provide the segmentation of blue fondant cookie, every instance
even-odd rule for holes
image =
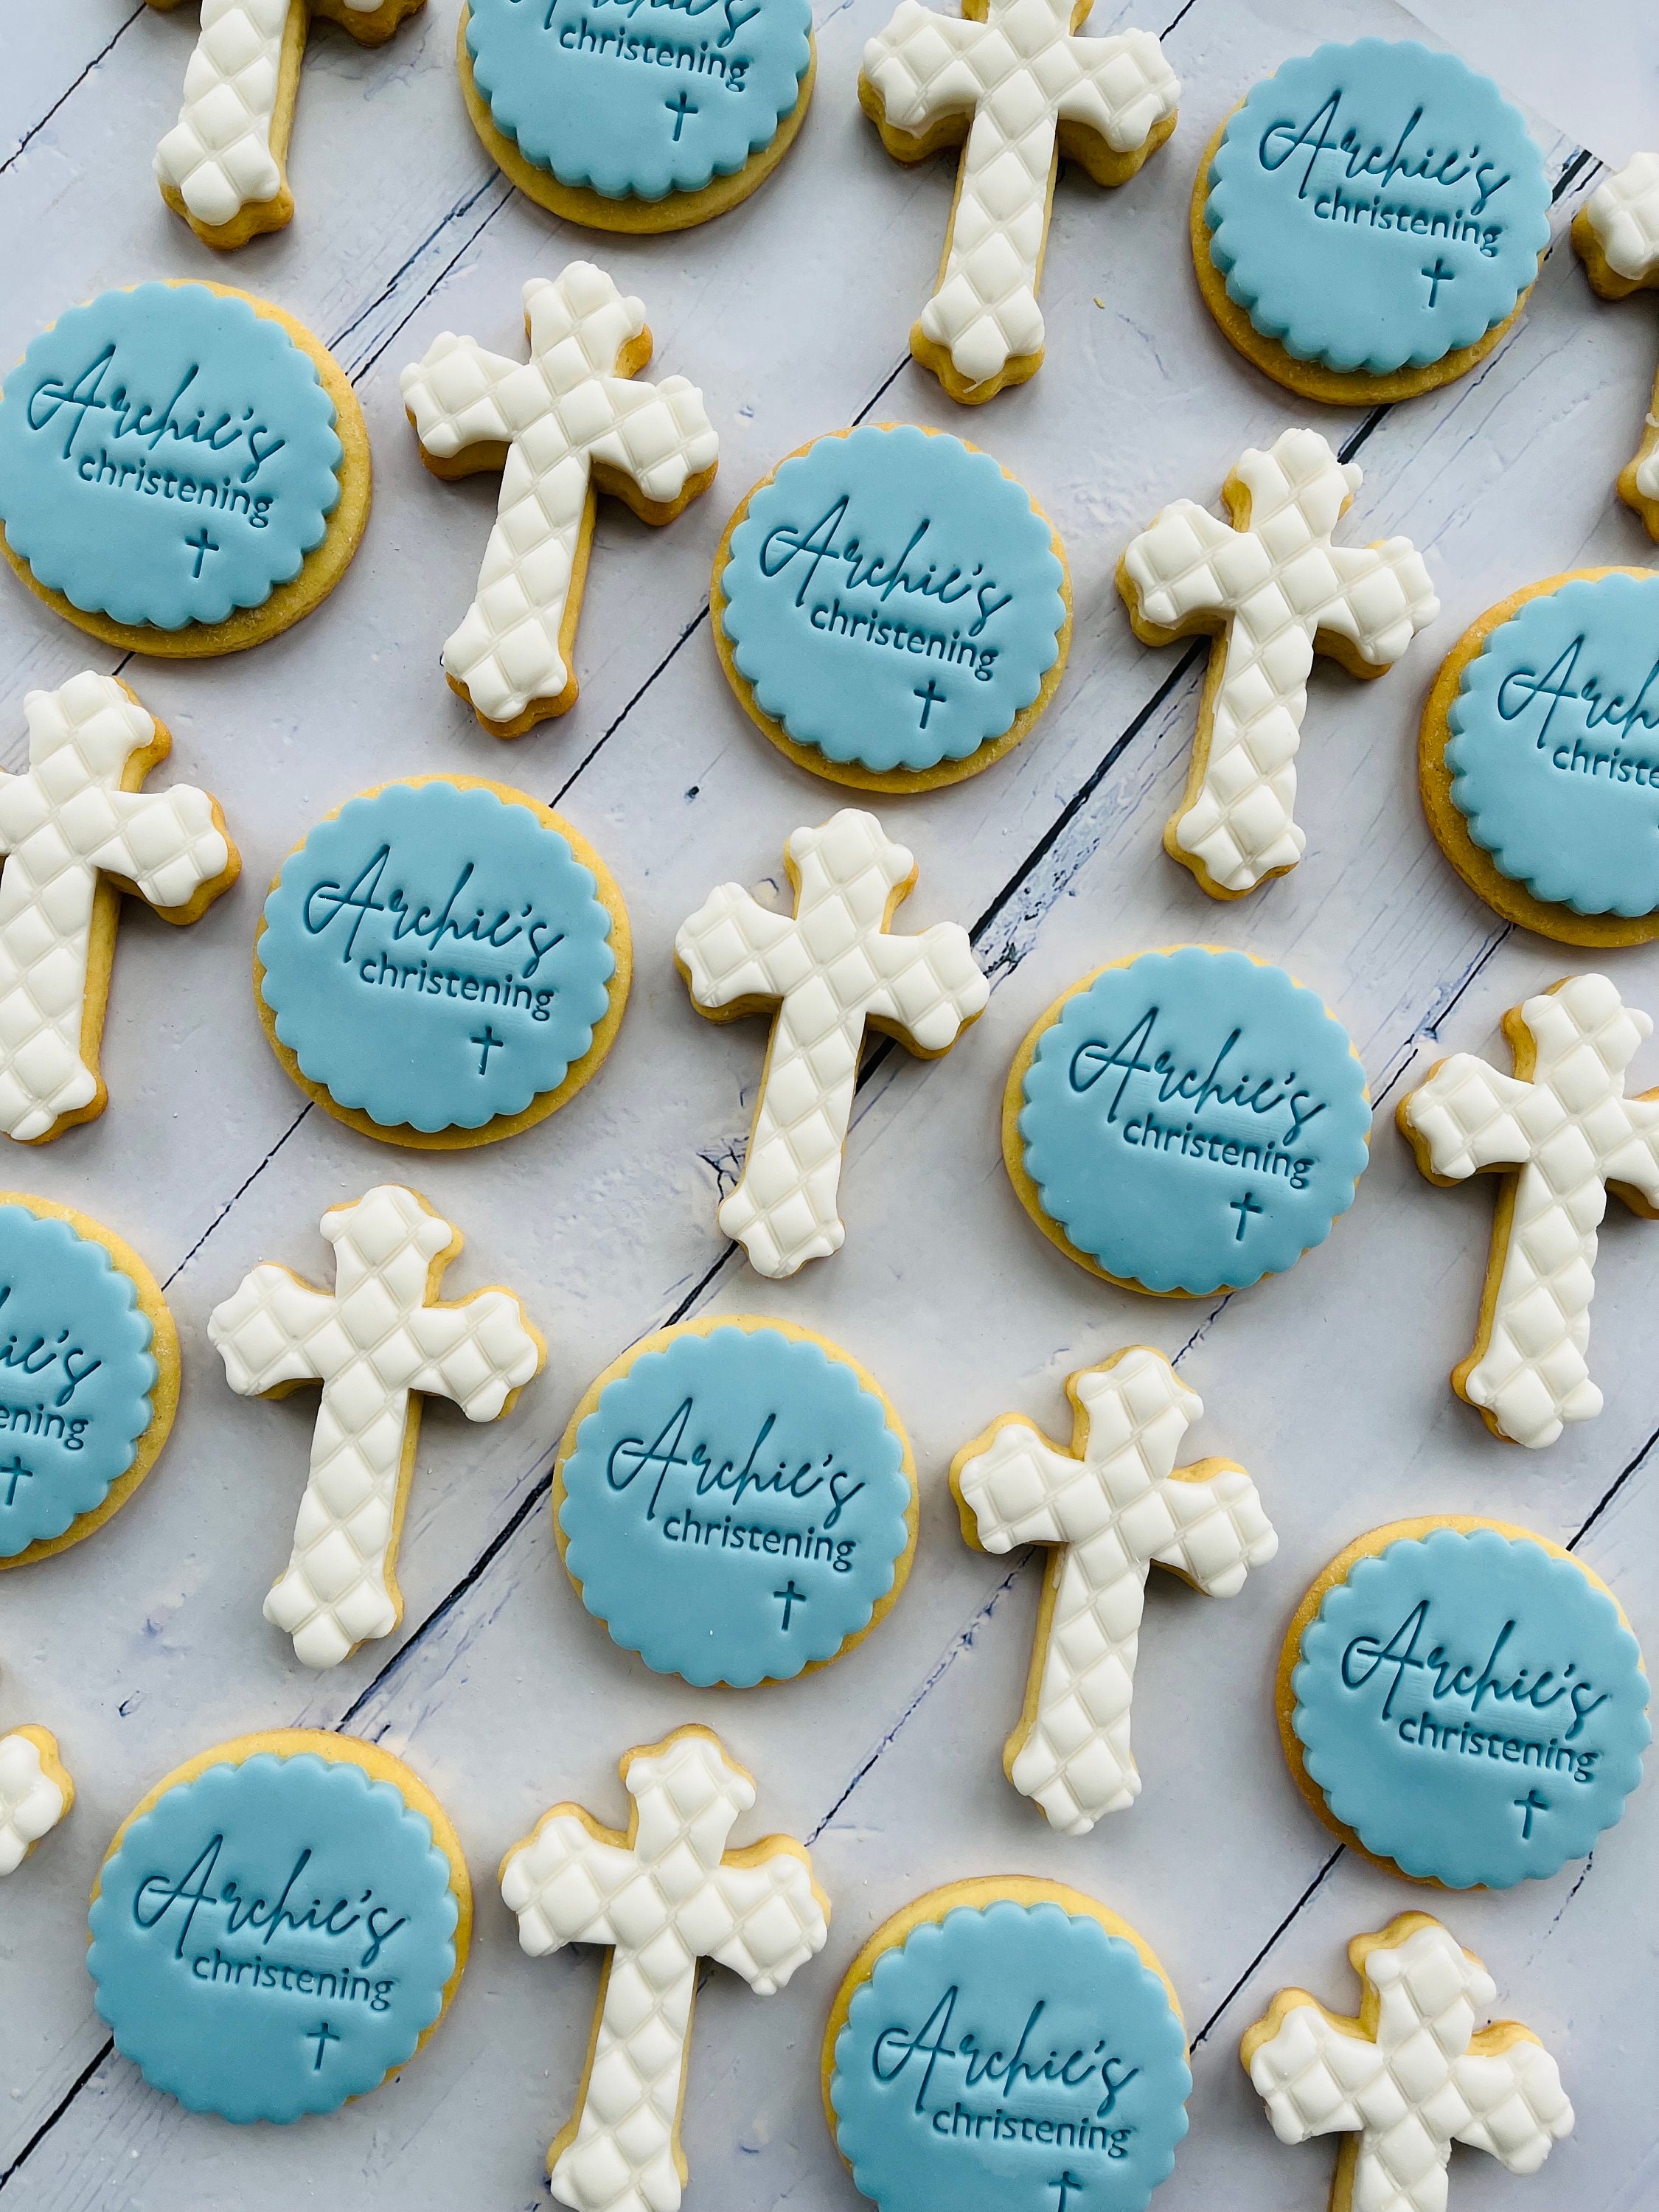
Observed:
[[[1522,117],[1492,83],[1452,54],[1412,42],[1366,39],[1292,59],[1251,91],[1213,137],[1200,167],[1192,207],[1192,247],[1201,289],[1224,335],[1245,356],[1294,392],[1339,403],[1407,397],[1462,375],[1498,343],[1532,288],[1548,237],[1549,185]]]
[[[88,1960],[99,2013],[149,2083],[189,2107],[238,2122],[290,2122],[368,2093],[411,2058],[435,2027],[461,1976],[471,1933],[471,1891],[458,1837],[439,1802],[404,1764],[380,1748],[331,1732],[292,1729],[246,1736],[199,1754],[159,1783],[118,1831],[93,1892]]]
[[[1590,1851],[1638,1785],[1649,1738],[1648,1686],[1635,1638],[1607,1586],[1566,1551],[1523,1528],[1473,1518],[1427,1518],[1389,1524],[1352,1544],[1314,1583],[1292,1621],[1280,1657],[1278,1698],[1281,1737],[1292,1774],[1314,1809],[1349,1843],[1410,1878],[1455,1887],[1509,1887],[1524,1878],[1547,1878]]]
[[[464,97],[476,129],[497,164],[526,195],[568,219],[607,231],[673,231],[708,220],[749,197],[782,158],[798,132],[811,94],[815,58],[810,0],[469,0],[461,13],[458,58]]]
[[[177,1405],[179,1370],[177,1332],[155,1278],[131,1247],[88,1217],[41,1198],[0,1194],[0,1568],[21,1565],[64,1549],[99,1528],[132,1494],[155,1462],[169,1432]]]
[[[1024,737],[1057,687],[1069,649],[1072,622],[1069,577],[1059,535],[1028,493],[989,456],[951,435],[898,425],[872,425],[822,437],[788,457],[738,507],[716,556],[712,594],[717,648],[740,702],[763,732],[801,767],[857,788],[908,792],[954,781],[988,767]]]
[[[1238,952],[1188,945],[1142,955],[1097,969],[1050,1007],[1030,1031],[1010,1071],[1003,1107],[1003,1155],[1018,1196],[1039,1226],[1071,1259],[1121,1285],[1160,1295],[1205,1296],[1285,1270],[1325,1237],[1350,1204],[1367,1160],[1370,1113],[1363,1068],[1344,1030],[1316,995],[1280,969]]]
[[[1056,1882],[1006,1876],[957,1882],[918,1899],[876,1931],[840,1989],[824,2039],[822,2075],[830,2129],[860,2191],[885,2212],[1139,2212],[1172,2169],[1191,2085],[1182,2016],[1164,1968],[1137,1933],[1095,1900]]]
[[[559,1108],[598,1071],[620,1024],[632,971],[628,925],[621,895],[599,858],[567,822],[523,793],[475,778],[431,776],[386,785],[353,799],[318,825],[285,862],[267,901],[255,951],[256,1004],[279,1059],[296,1083],[335,1117],[386,1141],[430,1148],[480,1144],[516,1133]]]
[[[596,1380],[571,1418],[555,1470],[551,1507],[563,1561],[587,1609],[653,1669],[702,1686],[788,1680],[836,1657],[884,1618],[906,1582],[916,1540],[918,1494],[909,1444],[895,1412],[867,1372],[830,1341],[788,1323],[725,1316],[680,1325],[645,1339]]]
[[[0,516],[7,557],[21,578],[63,617],[102,640],[156,655],[196,656],[240,649],[290,626],[332,589],[355,552],[368,514],[369,446],[361,410],[343,371],[317,339],[276,307],[228,289],[192,280],[107,291],[68,312],[33,341],[0,393]]]
[[[1528,586],[1487,611],[1466,632],[1443,665],[1423,711],[1419,774],[1425,811],[1442,848],[1470,887],[1501,915],[1559,941],[1597,946],[1644,943],[1659,934],[1659,571],[1611,568],[1570,572]]]

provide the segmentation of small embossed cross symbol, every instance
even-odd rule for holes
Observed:
[[[685,91],[682,87],[677,101],[665,101],[665,106],[676,116],[672,137],[677,143],[681,137],[684,119],[689,115],[694,115],[700,112],[696,104],[690,103]]]
[[[920,727],[923,730],[927,728],[932,706],[936,703],[942,703],[947,696],[937,689],[930,674],[925,690],[917,687],[913,695],[922,702]]]
[[[481,1048],[481,1055],[477,1071],[481,1076],[487,1073],[488,1060],[491,1051],[503,1045],[505,1041],[495,1037],[492,1027],[487,1024],[484,1031],[470,1038],[470,1042]]]
[[[1550,1801],[1543,1796],[1534,1788],[1529,1790],[1525,1797],[1513,1802],[1516,1808],[1523,1811],[1522,1841],[1529,1840],[1534,1813],[1550,1808]]]
[[[1419,273],[1431,283],[1431,293],[1428,305],[1432,309],[1437,304],[1438,289],[1441,283],[1453,281],[1455,272],[1444,265],[1443,258],[1437,256],[1433,268],[1424,268]]]
[[[781,1626],[784,1632],[789,1631],[793,1606],[806,1601],[807,1595],[798,1590],[790,1577],[784,1591],[772,1593],[775,1600],[781,1601],[784,1608]]]
[[[1067,2169],[1058,2178],[1047,2185],[1048,2188],[1058,2191],[1058,2203],[1055,2212],[1067,2212],[1068,2201],[1071,2196],[1082,2191],[1085,2184]]]
[[[13,1461],[9,1466],[0,1467],[0,1476],[9,1477],[5,1496],[5,1504],[9,1507],[14,1504],[19,1480],[25,1479],[33,1479],[33,1471],[23,1466],[20,1458],[15,1453]]]
[[[307,2033],[306,2039],[314,2041],[318,2046],[313,2071],[320,2071],[327,2043],[342,2039],[325,2022],[319,2023],[318,2027]]]
[[[192,571],[192,578],[198,580],[202,574],[204,557],[208,553],[221,550],[217,542],[211,539],[204,522],[197,537],[185,539],[186,550],[193,550],[196,556]]]
[[[1261,1214],[1264,1210],[1248,1191],[1243,1196],[1231,1202],[1231,1209],[1239,1214],[1239,1224],[1236,1241],[1243,1241],[1249,1216]]]

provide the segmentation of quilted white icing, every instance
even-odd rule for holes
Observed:
[[[155,744],[157,726],[115,679],[88,672],[52,692],[31,691],[23,701],[29,736],[29,767],[0,778],[0,1129],[21,1142],[46,1136],[60,1117],[88,1105],[99,1095],[98,1077],[82,1058],[91,934],[100,872],[120,878],[156,908],[179,908],[230,866],[230,846],[215,821],[210,795],[186,784],[153,793],[122,788],[131,757]]]
[[[1445,1928],[1424,1914],[1407,1914],[1378,1936],[1358,1938],[1349,1949],[1367,1987],[1366,2013],[1358,2021],[1339,2019],[1301,1990],[1280,1992],[1269,2015],[1245,2039],[1246,2064],[1279,2139],[1291,2145],[1334,2131],[1358,2136],[1346,2202],[1358,2212],[1446,2212],[1449,2150],[1455,2142],[1486,2152],[1517,2175],[1535,2172],[1575,2120],[1555,2060],[1528,2030],[1507,2021],[1477,2033],[1474,2022],[1495,2002],[1496,1987],[1480,1960],[1461,1948]]]
[[[210,228],[230,223],[248,206],[275,201],[283,189],[282,167],[272,149],[281,83],[281,57],[291,10],[299,11],[302,40],[309,0],[201,0],[200,33],[186,69],[179,117],[158,145],[154,165],[159,180],[178,191],[192,217]],[[382,0],[310,0],[315,9],[352,28],[352,20],[377,14]],[[149,0],[157,9],[170,9],[178,0]]]
[[[0,1878],[15,1871],[34,1844],[58,1824],[66,1808],[65,1792],[46,1771],[40,1747],[32,1735],[21,1730],[0,1737]]]
[[[522,363],[490,353],[472,339],[441,332],[421,362],[402,371],[401,393],[426,453],[445,462],[478,445],[507,446],[498,508],[472,605],[444,647],[443,665],[484,719],[513,721],[534,701],[558,699],[569,679],[560,642],[596,463],[630,481],[649,502],[670,504],[717,460],[718,441],[698,389],[678,374],[653,386],[615,374],[620,354],[646,327],[642,301],[620,294],[610,276],[589,262],[570,262],[556,280],[531,279],[523,294],[531,358]]]
[[[436,1276],[460,1248],[460,1233],[405,1187],[386,1184],[323,1215],[320,1231],[336,1251],[336,1290],[319,1291],[276,1264],[259,1264],[209,1317],[209,1334],[233,1389],[244,1395],[282,1395],[298,1383],[320,1381],[322,1395],[289,1564],[264,1601],[264,1618],[289,1634],[301,1663],[321,1669],[340,1663],[360,1643],[389,1634],[402,1612],[392,1586],[400,1489],[417,1434],[419,1393],[451,1398],[471,1421],[494,1420],[541,1366],[544,1350],[516,1296],[490,1287],[457,1303],[435,1303]]]
[[[1609,267],[1620,276],[1639,286],[1659,283],[1659,152],[1639,152],[1601,185],[1584,206],[1584,218],[1596,239]],[[1644,499],[1659,501],[1659,442],[1650,451],[1638,457],[1634,465],[1634,486]],[[1656,427],[1650,414],[1649,428]]]
[[[1066,1834],[1085,1835],[1103,1814],[1128,1808],[1142,1788],[1130,1742],[1132,1696],[1146,1583],[1152,1564],[1180,1572],[1208,1595],[1231,1596],[1251,1570],[1273,1558],[1278,1542],[1249,1475],[1231,1463],[1212,1461],[1177,1470],[1175,1462],[1188,1426],[1202,1415],[1202,1403],[1158,1351],[1136,1346],[1069,1378],[1081,1432],[1075,1449],[1062,1450],[1022,1416],[1006,1416],[954,1461],[951,1479],[986,1551],[1000,1554],[1030,1542],[1058,1547],[1049,1571],[1052,1597],[1033,1664],[1041,1669],[1035,1719],[1009,1739],[1009,1778]]]
[[[1364,480],[1357,464],[1342,464],[1322,436],[1311,429],[1287,429],[1267,451],[1248,449],[1228,482],[1229,501],[1249,501],[1243,526],[1223,521],[1189,499],[1167,505],[1127,548],[1121,564],[1132,606],[1146,623],[1172,631],[1202,615],[1224,617],[1224,666],[1209,708],[1212,717],[1204,778],[1166,828],[1166,843],[1206,887],[1237,896],[1300,860],[1306,836],[1295,820],[1296,769],[1310,674],[1318,639],[1343,639],[1376,669],[1389,667],[1440,611],[1423,559],[1408,539],[1398,537],[1367,548],[1334,545],[1331,533]]]
[[[1501,1220],[1488,1269],[1498,1278],[1484,1349],[1457,1371],[1462,1395],[1487,1413],[1501,1435],[1533,1448],[1553,1443],[1565,1424],[1595,1418],[1604,1401],[1588,1369],[1589,1318],[1598,1237],[1609,1183],[1659,1211],[1659,1093],[1625,1097],[1626,1069],[1653,1026],[1645,1012],[1626,1006],[1608,978],[1588,973],[1571,977],[1511,1012],[1504,1024],[1516,1045],[1530,1044],[1534,1063],[1529,1078],[1500,1073],[1475,1055],[1462,1052],[1441,1062],[1400,1107],[1401,1127],[1419,1147],[1419,1164],[1436,1179],[1455,1182],[1491,1167],[1516,1170],[1514,1203]]]
[[[573,1942],[612,1947],[580,2107],[550,2154],[551,2195],[578,2212],[676,2212],[683,2195],[677,2131],[699,1959],[712,1959],[739,1973],[760,1996],[775,1993],[827,1941],[828,1910],[803,1847],[780,1836],[728,1855],[730,1829],[755,1804],[755,1784],[708,1730],[693,1725],[623,1759],[623,1777],[635,1808],[629,1837],[602,1829],[577,1806],[556,1806],[503,1860],[500,1886],[527,1954],[540,1958]]]
[[[1011,358],[1039,353],[1045,336],[1036,290],[1046,242],[1060,124],[1085,131],[1115,155],[1136,153],[1175,111],[1180,88],[1155,36],[1134,29],[1097,40],[1073,35],[1089,0],[987,0],[962,17],[944,16],[913,0],[903,0],[887,27],[865,46],[862,77],[878,94],[883,118],[891,129],[919,138],[949,116],[973,116],[963,153],[948,249],[935,290],[916,327],[925,337],[947,351],[957,376],[971,386],[1000,376]]]
[[[742,1244],[758,1273],[779,1279],[840,1249],[846,1231],[837,1212],[840,1171],[866,1023],[879,1022],[920,1055],[940,1055],[988,1003],[989,988],[961,925],[939,922],[915,937],[888,934],[890,914],[916,878],[913,854],[888,837],[872,814],[848,808],[818,828],[794,830],[785,848],[797,892],[793,916],[763,905],[735,883],[719,885],[676,935],[676,957],[701,1010],[778,1008],[743,1176],[718,1210],[720,1229]]]

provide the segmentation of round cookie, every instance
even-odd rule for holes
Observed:
[[[1191,204],[1190,241],[1200,291],[1225,338],[1257,367],[1296,394],[1339,405],[1405,398],[1462,376],[1498,343],[1524,305],[1548,243],[1549,185],[1522,117],[1492,83],[1453,55],[1412,42],[1366,39],[1292,59],[1252,90],[1213,137],[1199,167]]]
[[[1024,488],[988,455],[951,434],[890,422],[829,434],[796,450],[747,495],[731,520],[715,556],[711,595],[715,642],[729,681],[751,720],[796,764],[845,786],[895,793],[933,788],[980,772],[1018,743],[1048,702],[1065,668],[1073,628],[1069,573],[1059,533]]]
[[[788,1322],[724,1315],[686,1322],[646,1337],[595,1380],[570,1419],[554,1470],[551,1504],[560,1554],[586,1607],[655,1672],[678,1675],[698,1688],[791,1680],[829,1663],[866,1637],[890,1612],[907,1581],[917,1540],[918,1502],[914,1459],[898,1415],[868,1372],[830,1340]]]
[[[1350,1204],[1367,1160],[1370,1111],[1363,1067],[1345,1030],[1315,994],[1254,955],[1190,944],[1132,956],[1095,970],[1057,1000],[1029,1031],[1009,1071],[1001,1115],[1004,1161],[1020,1201],[1044,1234],[1075,1262],[1120,1286],[1161,1296],[1206,1296],[1284,1271],[1323,1239]]]
[[[1191,2085],[1181,2009],[1164,1968],[1136,1931],[1091,1898],[1056,1881],[1007,1875],[957,1881],[914,1901],[875,1932],[848,1972],[828,2021],[822,2056],[823,2093],[830,2131],[859,2190],[885,2212],[1056,2212],[1057,2193],[1073,2212],[1139,2212],[1172,2169]]]
[[[383,1141],[432,1150],[490,1143],[532,1125],[566,1103],[599,1068],[619,1027],[631,979],[630,931],[620,892],[599,855],[566,821],[527,795],[485,779],[432,775],[373,787],[327,816],[287,858],[267,898],[254,951],[255,1004],[278,1059],[296,1084],[336,1119]]]
[[[1554,1875],[1568,1860],[1586,1856],[1641,1779],[1642,1753],[1649,1740],[1648,1687],[1638,1649],[1620,1607],[1601,1579],[1560,1547],[1522,1528],[1472,1516],[1431,1516],[1394,1522],[1357,1539],[1314,1581],[1291,1621],[1280,1654],[1276,1694],[1281,1741],[1294,1780],[1315,1811],[1350,1847],[1409,1879],[1453,1888],[1502,1887]]]
[[[465,107],[485,147],[503,173],[532,199],[568,220],[606,231],[646,233],[678,231],[719,216],[750,196],[782,160],[800,129],[812,93],[817,58],[809,0],[652,0],[642,24],[638,0],[465,1],[458,27],[458,67]],[[672,9],[666,35],[658,34],[651,21],[659,7]],[[706,35],[696,20],[713,15]]]
[[[233,2122],[290,2122],[368,2093],[411,2059],[436,2027],[462,1975],[471,1930],[471,1888],[459,1838],[438,1800],[402,1762],[378,1747],[328,1731],[291,1729],[252,1734],[198,1754],[165,1777],[118,1829],[92,1892],[88,1960],[99,2013],[149,2082],[193,2111],[215,2112]]]
[[[1647,943],[1659,934],[1659,847],[1653,832],[1659,774],[1659,571],[1610,568],[1570,571],[1523,588],[1481,615],[1449,654],[1426,700],[1420,725],[1419,766],[1424,810],[1440,847],[1470,889],[1502,916],[1560,942],[1601,947]]]
[[[174,280],[108,291],[65,313],[34,340],[0,394],[0,514],[6,556],[21,580],[58,615],[108,644],[158,657],[200,657],[241,650],[280,632],[312,611],[339,581],[363,534],[371,495],[370,450],[361,409],[339,363],[308,331],[277,307],[234,289],[196,280]]]
[[[85,1214],[42,1198],[0,1193],[0,1569],[23,1565],[64,1550],[94,1532],[127,1502],[155,1464],[173,1425],[179,1389],[179,1342],[172,1316],[151,1271],[123,1240]]]

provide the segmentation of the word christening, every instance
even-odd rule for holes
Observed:
[[[1317,219],[1368,223],[1371,228],[1469,241],[1488,259],[1498,256],[1503,236],[1502,222],[1480,221],[1511,176],[1474,144],[1468,149],[1439,150],[1416,137],[1425,111],[1418,104],[1389,145],[1342,119],[1342,92],[1338,88],[1306,121],[1277,120],[1264,131],[1257,149],[1261,168],[1274,173],[1305,151],[1296,190],[1297,200],[1311,199]],[[1383,196],[1399,178],[1450,191],[1467,185],[1467,204],[1453,209],[1384,200]],[[1364,179],[1373,190],[1344,197],[1337,173],[1350,183]]]

